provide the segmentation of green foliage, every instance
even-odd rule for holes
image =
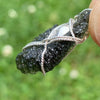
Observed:
[[[90,1],[91,0],[0,0],[0,100],[100,100],[100,60],[100,49],[93,41],[90,37],[87,41],[75,48],[75,50],[57,66],[56,67],[53,71],[47,73],[44,77],[41,72],[34,75],[26,75],[22,74],[18,69],[17,71],[15,60],[16,56],[22,49],[22,47],[32,40],[41,33],[55,24],[61,24],[67,22],[69,18],[74,17],[74,15],[78,14],[82,9],[87,8],[88,8]],[[8,45],[8,51],[3,48]],[[9,50],[10,47],[10,52]]]

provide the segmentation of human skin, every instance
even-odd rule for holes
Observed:
[[[100,0],[92,0],[90,6],[89,6],[92,10],[90,15],[89,26],[89,32],[92,38],[96,43],[96,45],[97,43],[100,48]]]

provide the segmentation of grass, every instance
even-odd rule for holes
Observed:
[[[23,0],[0,0],[0,25],[1,33],[6,33],[2,35],[0,35],[0,100],[100,100],[100,48],[95,44],[91,38],[90,36],[87,41],[80,45],[76,47],[74,51],[57,66],[56,67],[53,71],[47,73],[45,77],[41,74],[43,73],[38,73],[34,75],[25,75],[21,73],[21,72],[17,70],[15,60],[16,56],[22,49],[22,47],[32,40],[41,33],[55,24],[61,24],[67,22],[69,18],[73,17],[85,8],[88,8],[90,1],[91,0],[78,0],[80,1],[74,0],[27,0],[29,1]],[[6,45],[10,45],[13,49],[12,54],[6,57],[3,53],[2,55],[2,50]],[[73,72],[73,70],[76,71],[76,78],[71,77],[71,72]],[[31,8],[33,11],[28,10]],[[34,8],[33,6],[29,5],[34,5]],[[3,28],[3,32],[2,30],[1,28]]]

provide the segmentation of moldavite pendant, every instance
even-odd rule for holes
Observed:
[[[59,64],[64,57],[70,53],[75,46],[85,41],[87,37],[88,24],[89,22],[89,17],[91,10],[92,9],[85,9],[77,15],[76,15],[74,19],[70,19],[68,23],[65,23],[58,26],[59,25],[56,25],[46,31],[38,36],[38,37],[34,39],[35,40],[29,43],[24,47],[22,52],[17,55],[16,60],[17,68],[23,73],[35,73],[39,71],[43,72],[43,74],[44,74],[49,71],[53,69],[55,66]]]

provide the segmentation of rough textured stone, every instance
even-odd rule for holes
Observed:
[[[35,73],[39,71],[41,71],[41,55],[44,49],[44,46],[34,46],[32,47],[26,48],[25,50],[17,55],[16,60],[17,68],[23,73]],[[44,65],[45,71],[47,72],[51,70],[57,65],[61,62],[61,61],[69,52],[75,45],[75,42],[65,41],[57,41],[59,42],[54,42],[48,45],[46,54],[45,55],[44,60],[45,58]],[[86,32],[88,28],[88,24],[89,18],[90,10],[86,10],[84,11],[77,16],[77,18],[75,18],[75,22],[73,26],[73,30],[76,37],[82,38],[83,37],[85,32]],[[36,39],[35,37],[34,41],[40,41],[46,38],[55,27],[57,27],[57,25],[54,26],[54,27],[48,30],[42,34],[40,34]],[[71,35],[69,31],[68,37],[70,35]]]

